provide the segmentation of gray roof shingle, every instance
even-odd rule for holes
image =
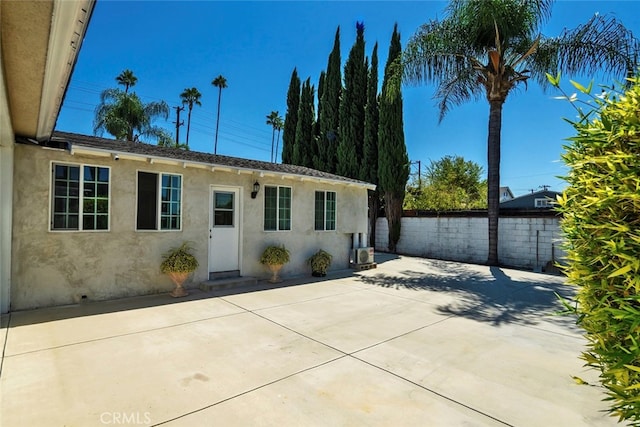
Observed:
[[[199,152],[158,146],[144,143],[135,143],[65,132],[55,131],[51,138],[53,144],[67,143],[69,150],[76,146],[109,151],[115,153],[127,153],[156,158],[160,158],[211,165],[212,167],[219,166],[292,175],[344,182],[346,184],[353,184],[373,188],[373,184],[301,166],[286,164],[281,164]]]

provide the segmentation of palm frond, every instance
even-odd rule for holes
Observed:
[[[510,47],[520,39],[527,38],[533,38],[535,34],[539,32],[539,28],[550,18],[553,0],[526,0],[522,1],[506,0],[451,0],[446,10],[447,17],[474,36],[469,41],[474,50],[478,50],[486,48],[500,48],[496,45],[495,34],[495,26],[500,32],[502,48]]]
[[[158,117],[162,117],[164,120],[168,119],[170,110],[168,104],[164,101],[159,101],[157,102],[150,102],[144,106],[144,111],[145,115],[151,119]]]
[[[94,135],[102,136],[104,131],[105,123],[105,119],[109,113],[109,112],[113,107],[112,105],[108,104],[101,103],[96,107],[94,115],[93,128]]]
[[[125,92],[118,88],[110,88],[102,91],[100,95],[100,102],[103,103],[110,101],[114,102],[120,99],[124,96],[126,96]]]
[[[572,30],[565,30],[560,36],[543,40],[535,60],[535,71],[543,76],[546,72],[554,74],[558,71],[568,75],[585,74],[594,74],[598,72],[603,72],[623,78],[634,73],[638,65],[638,54],[640,47],[638,39],[615,18],[596,14],[586,23]]]
[[[271,113],[270,114],[266,116],[266,124],[269,125],[273,126],[275,130],[278,120],[282,120],[282,119],[279,115],[279,111],[271,111]]]
[[[448,79],[442,81],[438,86],[434,97],[440,99],[439,106],[439,122],[441,122],[451,106],[457,106],[472,100],[478,99],[483,94],[483,84],[478,80],[482,79],[481,74],[476,69],[467,68],[459,73],[451,75]]]
[[[137,80],[137,78],[130,69],[125,69],[121,74],[116,77],[116,80],[118,84],[125,86],[125,92],[128,92],[128,89],[136,84]]]
[[[413,84],[433,83],[465,69],[470,68],[472,59],[480,56],[481,52],[472,51],[463,31],[448,21],[432,21],[423,25],[409,41],[403,53],[402,62],[403,80]]]
[[[483,86],[480,81],[481,73],[485,66],[479,58],[485,50],[478,51],[473,49],[467,38],[467,33],[451,21],[432,21],[424,25],[420,29],[410,40],[403,54],[403,79],[407,82],[415,84],[432,83],[438,84],[434,98],[439,99],[440,122],[452,106],[461,104],[476,98],[483,92]]]
[[[200,99],[202,95],[197,88],[194,87],[190,88],[186,88],[180,95],[183,105],[188,105],[190,110],[196,105],[201,106],[201,102]]]
[[[535,54],[538,49],[540,42],[540,35],[530,45],[527,51],[523,54],[518,54],[514,52],[515,54],[512,61],[507,62],[515,69],[521,62],[525,61],[534,54]]]
[[[228,87],[227,83],[227,79],[222,75],[218,75],[212,82],[212,85],[219,88],[221,90]]]

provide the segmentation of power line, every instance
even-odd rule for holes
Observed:
[[[230,119],[221,118],[220,123],[221,127],[234,129],[241,132],[234,132],[224,131],[225,135],[230,135],[236,138],[240,138],[261,144],[268,145],[269,130],[253,126]],[[86,81],[73,81],[69,88],[69,93],[78,92],[100,95],[106,88],[102,85]],[[205,117],[213,117],[213,110],[201,109],[194,109],[192,117],[192,125],[197,124],[193,128],[201,127],[200,133],[204,133],[201,128],[213,130],[213,125],[209,125]],[[80,105],[92,106],[98,104],[93,104],[86,102],[66,98],[64,104],[64,108],[76,111],[91,112],[95,111],[86,108],[82,108]],[[160,101],[160,98],[144,95],[136,92],[137,96],[145,102],[154,101]],[[264,148],[234,140],[236,143],[258,149],[267,150]],[[248,136],[241,135],[243,133]]]
[[[220,132],[220,140],[228,141],[240,145],[262,151],[270,152],[270,149],[262,147],[245,142],[234,139],[235,135],[230,135],[233,137],[229,137],[226,132]],[[202,130],[196,128],[192,128],[192,131],[205,136],[209,137],[210,133],[203,132]]]

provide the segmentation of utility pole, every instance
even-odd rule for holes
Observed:
[[[179,128],[184,125],[184,121],[180,122],[180,112],[185,110],[185,109],[184,105],[183,107],[177,106],[179,107],[173,107],[176,111],[176,122],[172,122],[176,124],[176,146],[180,146],[179,139]]]
[[[419,188],[421,188],[421,160],[416,161],[410,162],[411,165],[416,164],[418,165],[418,180]]]

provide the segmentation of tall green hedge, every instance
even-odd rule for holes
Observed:
[[[624,93],[604,92],[596,96],[591,96],[591,89],[572,82],[577,90],[590,96],[590,102],[596,106],[585,112],[579,107],[580,119],[572,124],[577,132],[570,140],[562,159],[570,168],[566,180],[569,186],[558,202],[564,217],[561,226],[566,237],[567,265],[565,269],[570,284],[578,285],[577,302],[578,323],[587,331],[588,346],[582,355],[587,365],[600,371],[600,381],[607,391],[611,415],[635,425],[640,425],[640,79],[633,78]],[[559,77],[550,77],[550,82],[559,88]],[[575,105],[580,105],[576,95],[567,98]]]
[[[388,250],[394,254],[401,234],[401,228],[402,208],[405,195],[405,190],[409,175],[409,161],[404,137],[403,114],[403,102],[400,81],[396,76],[399,71],[398,65],[402,54],[401,39],[396,23],[391,39],[382,87],[379,109],[378,158],[378,182],[380,191],[384,194],[385,202],[385,213],[389,227]],[[396,93],[395,97],[389,94]]]

